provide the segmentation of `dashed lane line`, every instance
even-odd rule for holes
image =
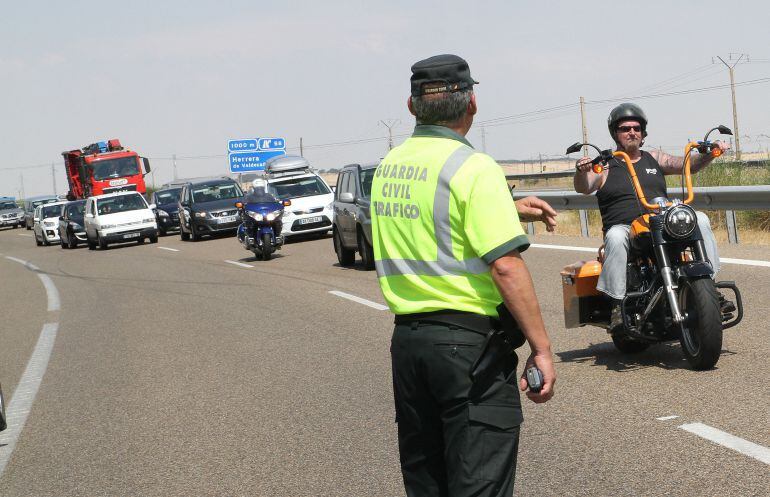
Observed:
[[[327,293],[329,293],[370,307],[379,310],[387,310],[390,309],[386,306],[354,295],[348,294],[344,292],[334,290]]]
[[[679,418],[679,416],[677,415],[671,415],[669,416],[665,416],[656,418],[656,420],[663,421],[667,421]]]
[[[572,251],[587,252],[597,253],[598,248],[559,245],[545,244],[538,244],[534,243],[529,246],[535,248]],[[770,267],[770,261],[732,258],[720,257],[720,262],[723,263],[741,265],[765,267]]]
[[[770,449],[701,423],[690,423],[679,426],[680,429],[687,431],[707,440],[728,448],[764,463],[770,466]]]
[[[177,252],[181,251],[178,249],[171,248],[169,247],[160,247],[159,245],[158,249],[170,251]]]
[[[38,267],[24,260],[9,256],[5,258],[23,265],[34,272],[42,282],[46,291],[48,302],[47,311],[56,311],[60,310],[60,297],[57,289],[50,277],[46,274],[42,273]]]
[[[58,329],[58,323],[48,323],[44,325],[32,355],[8,405],[6,413],[8,427],[6,431],[0,433],[0,477],[10,459],[26,421],[48,365]]]
[[[235,261],[229,260],[225,260],[224,262],[241,267],[252,268],[255,266],[251,265]]]

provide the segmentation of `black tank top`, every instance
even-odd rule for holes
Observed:
[[[626,164],[618,158],[614,158],[608,171],[605,183],[596,193],[603,224],[603,231],[605,232],[614,225],[623,224],[630,225],[633,220],[645,212],[638,202]],[[658,163],[649,153],[642,151],[642,155],[639,161],[634,164],[637,176],[648,201],[657,197],[666,197],[666,183],[663,172]]]

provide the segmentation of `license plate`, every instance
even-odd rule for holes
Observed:
[[[298,221],[300,225],[309,224],[319,222],[322,220],[322,216],[315,216],[313,217],[312,217],[300,219]]]
[[[221,224],[236,222],[237,216],[232,215],[234,216],[225,216],[218,219],[218,223]]]
[[[140,233],[127,233],[129,234],[124,234],[123,237],[125,239],[136,238],[140,236]]]

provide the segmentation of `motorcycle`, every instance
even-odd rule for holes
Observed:
[[[716,143],[709,141],[709,135],[715,131],[731,135],[731,129],[719,125],[707,133],[702,141],[692,141],[686,145],[682,176],[683,200],[663,198],[647,200],[629,156],[623,151],[602,150],[589,143],[575,143],[567,149],[567,154],[576,152],[585,146],[594,148],[600,154],[591,161],[593,171],[598,174],[608,167],[622,167],[610,163],[614,157],[624,162],[643,214],[633,221],[630,231],[630,245],[627,269],[627,292],[620,304],[622,324],[611,327],[611,300],[596,289],[602,266],[602,248],[596,261],[581,261],[566,267],[561,271],[565,325],[568,329],[591,325],[606,329],[618,349],[625,353],[639,353],[655,343],[679,340],[686,359],[694,370],[708,370],[718,362],[722,347],[723,331],[738,324],[744,315],[741,294],[734,281],[714,281],[712,267],[706,256],[705,248],[694,209],[688,205],[694,200],[690,168],[692,150],[719,157],[723,152]],[[727,300],[719,290],[733,291],[734,301]]]
[[[284,238],[281,234],[282,218],[285,206],[289,206],[292,203],[288,200],[283,201],[251,202],[236,202],[235,205],[238,209],[242,222],[239,226],[237,232],[238,239],[246,250],[252,251],[257,259],[270,260],[274,252],[280,249],[284,242]]]

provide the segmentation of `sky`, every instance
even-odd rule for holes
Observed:
[[[734,68],[742,151],[763,151],[770,148],[770,49],[767,24],[770,12],[767,2],[661,1],[634,2],[568,1],[387,2],[145,1],[5,2],[0,20],[0,195],[22,196],[22,176],[25,196],[52,193],[67,192],[61,152],[113,137],[150,160],[154,173],[146,179],[159,185],[173,178],[172,156],[176,153],[178,178],[228,174],[227,140],[254,137],[285,137],[289,153],[297,153],[302,138],[304,155],[318,169],[337,168],[349,163],[376,161],[387,152],[389,123],[397,145],[411,133],[415,121],[406,108],[412,63],[443,52],[465,57],[478,84],[475,88],[479,110],[467,139],[499,160],[561,156],[567,146],[581,138],[579,98],[584,97],[589,140],[606,149],[612,145],[605,122],[610,109],[625,98],[644,107],[649,119],[647,146],[676,152],[717,124],[733,125],[730,87],[694,92],[689,90],[729,85],[729,72],[716,55],[733,64],[741,54],[749,54]]]

